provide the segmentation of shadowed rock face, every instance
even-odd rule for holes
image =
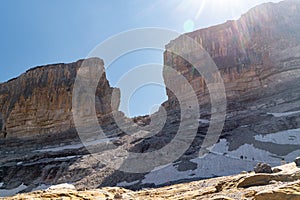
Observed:
[[[57,64],[37,67],[29,70],[25,73],[18,77],[0,85],[0,113],[1,129],[4,134],[6,128],[7,137],[18,137],[31,136],[39,134],[62,132],[74,127],[74,123],[72,117],[72,97],[73,87],[77,72],[84,60],[81,60],[76,62],[68,64]],[[110,87],[104,72],[99,81],[99,85],[96,93],[97,111],[99,118],[112,112],[110,99],[113,88]],[[85,61],[89,66],[101,66],[104,70],[103,61],[97,58],[93,58]]]
[[[3,131],[4,127],[4,122],[1,112],[0,114],[0,129],[3,133],[4,129]]]

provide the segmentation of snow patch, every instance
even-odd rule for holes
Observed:
[[[226,139],[221,139],[219,143],[215,144],[213,147],[209,149],[210,152],[204,156],[200,157],[190,160],[192,162],[196,163],[197,167],[195,170],[179,171],[176,167],[174,163],[152,171],[145,175],[145,177],[142,181],[143,184],[152,183],[156,185],[160,185],[164,184],[168,182],[173,182],[185,179],[191,178],[191,173],[193,178],[209,178],[219,176],[225,176],[239,173],[243,171],[248,171],[253,170],[254,166],[259,162],[267,162],[273,166],[281,165],[281,158],[267,151],[256,148],[251,144],[245,144],[241,146],[237,149],[233,151],[229,151],[228,143]],[[295,158],[295,155],[300,153],[300,150],[292,153],[286,156],[286,160],[289,158]]]
[[[1,187],[5,184],[3,182],[0,182],[0,187]]]
[[[33,151],[34,152],[57,152],[65,150],[78,149],[83,148],[85,146],[91,146],[106,142],[113,141],[119,139],[118,137],[114,137],[116,138],[111,138],[97,139],[85,142],[85,145],[84,145],[81,143],[70,145],[66,145],[57,147],[41,149]]]
[[[198,123],[199,122],[206,124],[209,124],[211,122],[209,120],[203,119],[198,119]]]
[[[256,135],[255,138],[258,141],[265,142],[269,142],[277,144],[288,145],[299,145],[300,143],[300,128],[296,129],[292,129],[284,131],[276,132],[278,133],[273,133],[265,135]]]
[[[268,113],[266,114],[270,114],[274,116],[275,117],[283,117],[291,115],[300,113],[300,111],[294,111],[292,112],[277,113]]]
[[[42,184],[31,190],[33,193],[33,191],[44,190],[48,189],[48,188],[52,186],[49,185]]]
[[[295,158],[299,157],[300,154],[300,150],[295,150],[297,151],[292,152],[284,157],[287,162],[291,162],[295,160]]]
[[[75,186],[71,184],[63,183],[65,184],[54,185],[49,187],[47,190],[54,190],[65,189],[76,190]]]
[[[169,163],[169,164],[158,166],[153,169],[152,172],[155,171],[160,170],[168,166],[172,165],[172,163]]]
[[[72,159],[77,157],[79,156],[68,156],[64,157],[58,157],[53,159],[57,161],[63,160],[67,160]]]
[[[89,146],[98,145],[98,144],[107,142],[114,141],[119,139],[119,137],[115,137],[111,138],[106,138],[96,139],[85,142],[85,146]]]
[[[249,125],[242,125],[241,128],[245,128],[250,126]]]
[[[79,149],[83,147],[83,144],[79,143],[80,144],[68,145],[62,146],[50,148],[36,150],[33,152],[57,152],[69,149]]]
[[[118,183],[116,186],[119,187],[124,187],[134,185],[140,182],[139,181],[139,180],[131,182],[126,182],[126,181]]]
[[[201,179],[202,178],[209,178],[219,176],[224,176],[238,173],[242,171],[253,169],[253,168],[258,162],[238,159],[234,159],[217,154],[208,153],[208,155],[202,158],[196,158],[191,160],[192,162],[197,163],[197,168],[194,170],[180,171],[173,165],[167,167],[160,170],[150,172],[150,173],[145,175],[145,177],[142,181],[143,184],[152,183],[156,185],[160,185],[164,184],[168,182],[173,182],[178,181],[184,179],[188,179],[192,177]]]
[[[22,191],[23,190],[24,190],[28,187],[22,183],[21,185],[16,188],[12,189],[6,189],[8,190],[4,189],[0,189],[0,197],[7,197],[12,196]]]
[[[144,184],[149,183],[153,183],[156,185],[160,185],[165,183],[179,180],[187,178],[192,171],[192,170],[185,171],[181,172],[177,170],[177,169],[174,165],[170,165],[160,170],[152,171],[149,174],[145,175],[145,179],[142,180],[143,185]]]

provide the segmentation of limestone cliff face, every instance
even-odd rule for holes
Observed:
[[[63,132],[75,126],[72,117],[72,97],[73,87],[77,72],[84,60],[80,60],[76,62],[68,64],[57,64],[37,67],[29,70],[25,73],[18,77],[0,85],[0,127],[3,134],[8,137],[20,137],[48,133]],[[110,87],[104,72],[99,82],[96,94],[96,102],[98,102],[96,106],[99,117],[106,115],[112,112],[110,99],[113,88]],[[103,61],[97,58],[92,58],[84,61],[90,65],[95,65],[103,67]]]
[[[299,37],[300,27],[299,23],[300,15],[300,1],[288,0],[277,4],[270,3],[259,6],[252,9],[246,14],[236,21],[229,21],[223,24],[186,34],[172,41],[166,46],[166,50],[164,54],[165,60],[165,65],[172,67],[185,76],[196,92],[199,98],[199,102],[204,102],[200,100],[208,94],[205,84],[205,81],[200,74],[196,73],[191,64],[181,57],[176,55],[169,50],[173,48],[179,48],[187,55],[197,57],[197,54],[191,46],[187,46],[186,36],[193,39],[207,51],[219,69],[226,88],[226,94],[229,99],[233,97],[237,98],[246,95],[255,90],[271,90],[269,88],[287,80],[291,80],[296,77],[299,72],[295,71],[300,68],[300,45],[300,41]],[[167,89],[169,100],[166,106],[177,107],[174,103],[175,96]],[[166,69],[164,73],[166,85],[175,78],[173,77],[166,77]],[[199,56],[199,63],[203,62]]]

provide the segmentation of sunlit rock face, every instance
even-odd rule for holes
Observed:
[[[78,70],[83,62],[91,67],[96,66],[100,66],[104,70],[103,61],[97,58],[87,59],[68,64],[57,64],[37,67],[29,70],[25,73],[18,77],[0,85],[0,125],[1,131],[5,137],[20,137],[48,133],[56,133],[68,130],[74,126],[72,115],[72,95],[74,83]],[[111,103],[111,96],[113,88],[110,87],[104,72],[101,78],[100,78],[96,92],[96,106],[99,119],[100,118],[112,112]]]
[[[189,58],[196,61],[200,66],[205,61],[187,41],[186,37],[191,38],[209,54],[217,66],[220,72],[226,88],[226,93],[228,100],[237,101],[246,100],[254,96],[257,99],[265,94],[275,92],[274,87],[283,82],[289,81],[299,76],[299,65],[300,39],[299,35],[300,29],[300,2],[291,0],[276,4],[272,3],[268,3],[254,8],[245,14],[237,21],[228,21],[223,24],[195,31],[184,35],[170,42],[166,47],[164,64],[175,69],[186,78],[191,85],[198,96],[200,105],[208,101],[207,97],[208,93],[203,77],[197,72],[187,60],[172,53],[174,48],[181,52]],[[167,104],[172,108],[178,107],[175,101],[175,95],[167,89],[167,94],[169,97]],[[165,68],[164,74],[166,85],[170,84],[175,77],[167,77],[167,72]]]

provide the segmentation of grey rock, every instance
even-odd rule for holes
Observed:
[[[296,165],[296,166],[300,167],[300,157],[297,157],[294,161]]]
[[[259,163],[255,166],[254,171],[256,173],[273,173],[272,169],[270,165],[266,163]]]
[[[282,170],[278,168],[274,168],[272,171],[274,172],[272,173],[278,173],[282,171]]]

